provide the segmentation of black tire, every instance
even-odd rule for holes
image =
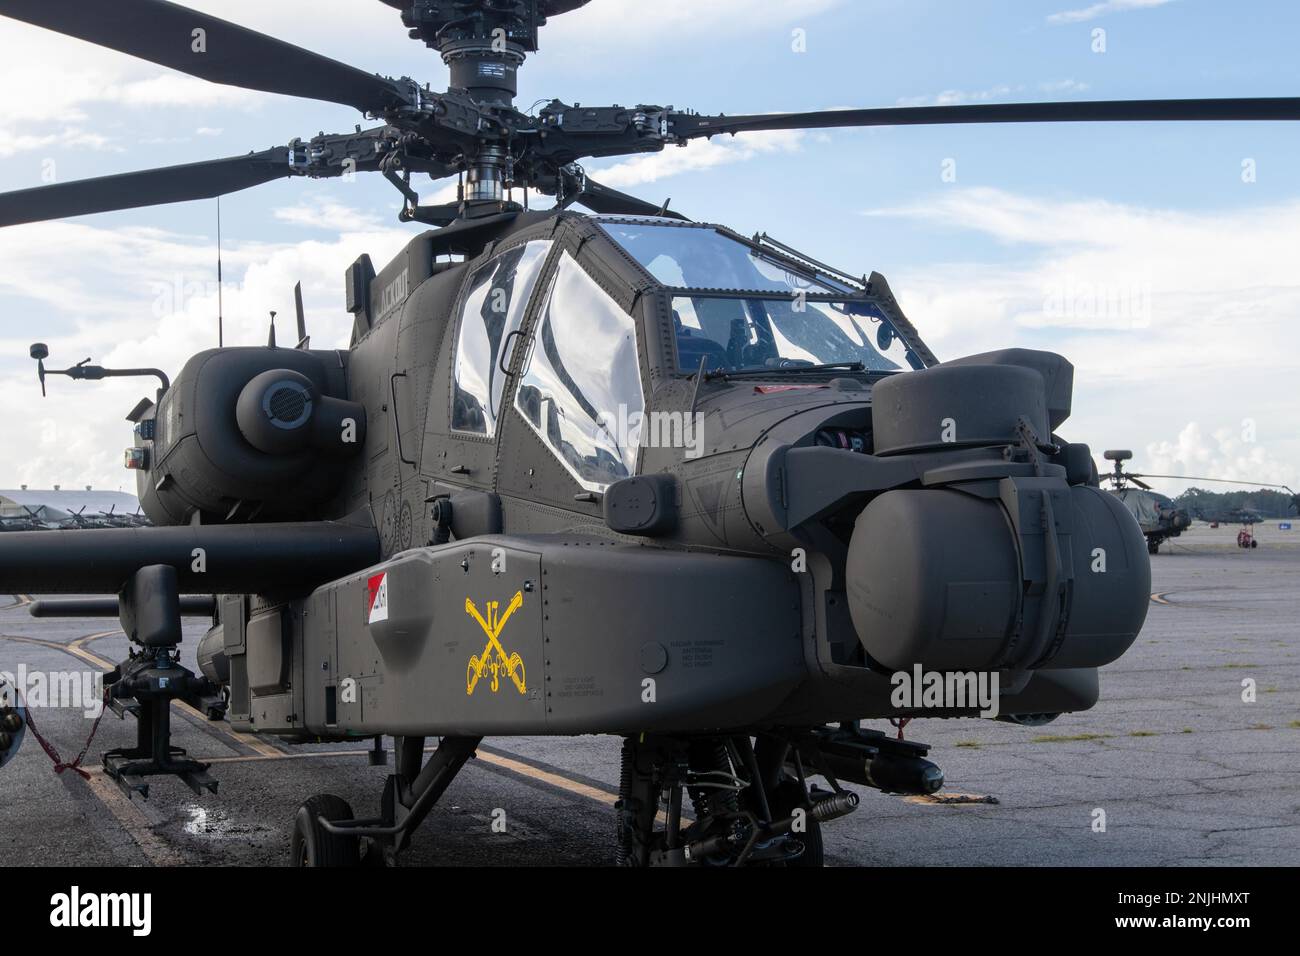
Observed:
[[[291,845],[291,865],[297,867],[354,867],[360,865],[360,842],[358,838],[331,834],[320,825],[320,816],[331,822],[353,820],[353,813],[348,803],[338,796],[327,794],[319,794],[311,797],[300,806],[295,816]]]
[[[793,833],[792,837],[800,841],[804,846],[804,851],[799,857],[786,863],[786,867],[819,868],[824,867],[824,854],[823,841],[820,823],[809,814],[805,817],[806,829],[803,833]],[[792,814],[795,808],[804,805],[804,794],[797,780],[785,777],[770,796],[772,814],[775,819],[781,819]]]

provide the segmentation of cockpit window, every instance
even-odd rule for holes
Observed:
[[[789,264],[759,252],[710,227],[686,227],[647,223],[601,222],[601,228],[658,281],[671,288],[740,290],[762,292],[820,294],[853,294],[859,291],[808,270],[798,272]]]
[[[872,302],[863,300],[834,302],[797,297],[733,297],[701,295],[679,295],[672,298],[673,318],[680,371],[693,373],[703,364],[706,370],[738,371],[788,369],[835,363],[861,363],[865,371],[888,371],[923,367],[920,359],[912,353],[882,310]]]
[[[623,310],[566,252],[560,257],[550,289],[536,325],[515,401],[518,411],[583,487],[594,492],[636,472],[640,421],[645,410],[633,317]]]
[[[534,241],[509,250],[481,267],[473,274],[461,312],[454,375],[452,427],[456,431],[488,436],[494,434],[500,411],[506,376],[501,370],[500,364],[509,345],[510,333],[520,329],[528,303],[546,259],[551,241]]]

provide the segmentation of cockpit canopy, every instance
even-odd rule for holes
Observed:
[[[885,372],[924,367],[914,348],[862,282],[841,278],[749,242],[719,227],[648,218],[599,219],[602,230],[670,295],[679,372],[693,373],[703,365],[707,371],[757,371],[859,363],[865,372]]]
[[[922,367],[933,359],[878,277],[860,280],[834,271],[769,240],[750,242],[723,227],[650,217],[563,215],[533,223],[471,262],[456,302],[449,416],[450,435],[467,442],[465,455],[497,441],[512,449],[539,440],[584,494],[602,492],[610,483],[640,472],[645,413],[653,410],[652,392],[664,378],[693,376],[701,370],[775,380],[887,374]],[[522,427],[532,434],[527,443],[511,431]]]

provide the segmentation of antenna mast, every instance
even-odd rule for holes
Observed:
[[[218,348],[223,347],[223,287],[221,241],[221,200],[219,195],[216,199],[217,207],[217,267],[218,289]]]

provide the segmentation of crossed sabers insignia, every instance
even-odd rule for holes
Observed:
[[[487,616],[486,620],[471,599],[466,598],[465,609],[477,622],[487,636],[488,642],[481,655],[471,656],[467,668],[467,695],[472,695],[479,680],[491,673],[491,692],[496,693],[499,687],[499,679],[502,669],[510,677],[521,695],[526,693],[525,666],[518,652],[508,655],[499,641],[499,636],[510,617],[523,603],[522,591],[518,591],[514,596],[503,614],[498,617],[499,602],[491,601],[486,603]]]

